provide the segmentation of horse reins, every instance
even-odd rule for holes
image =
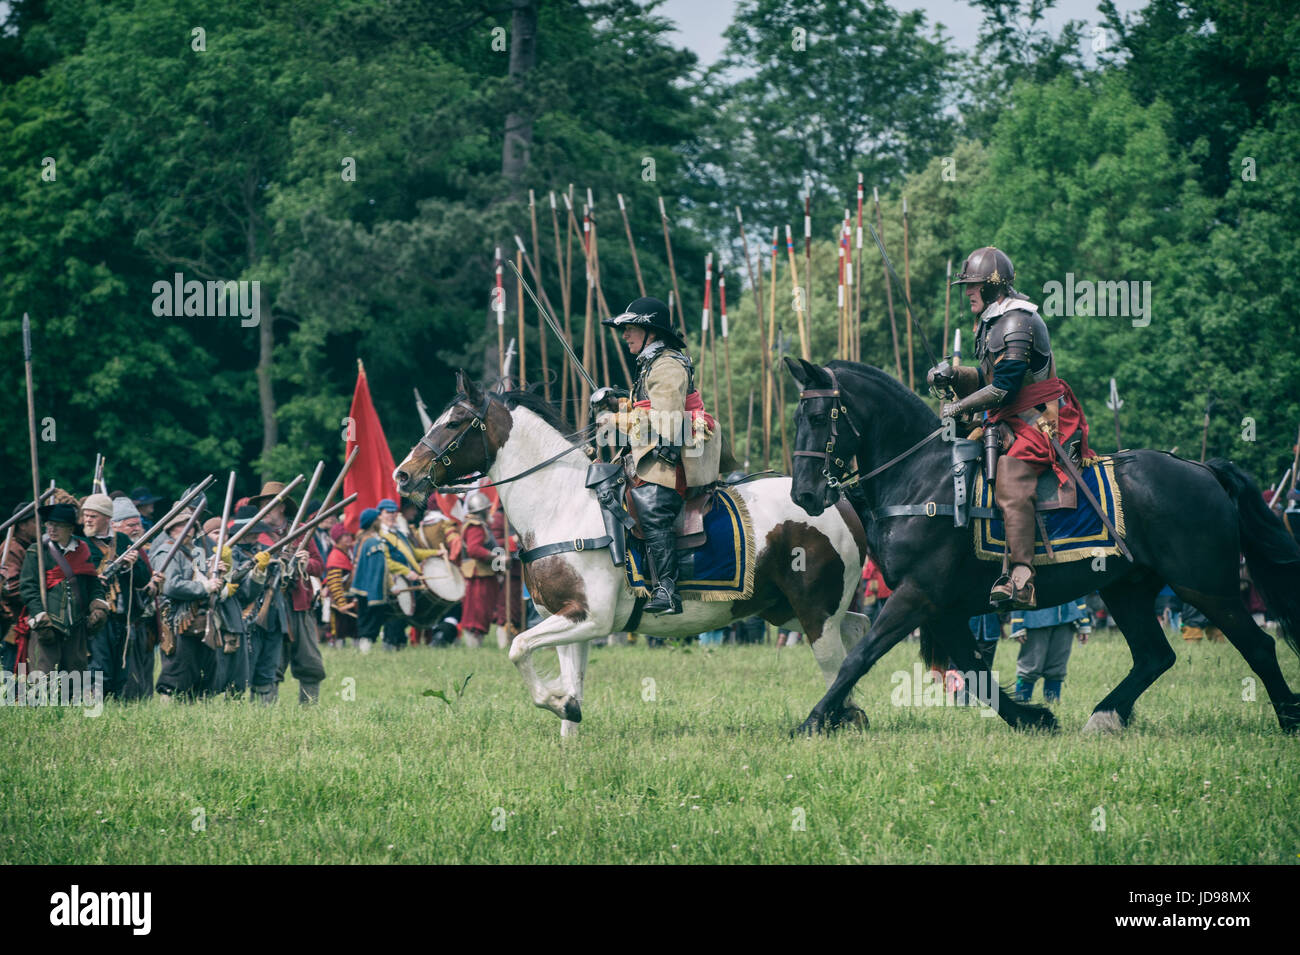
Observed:
[[[420,438],[418,445],[428,448],[434,458],[449,469],[451,465],[451,455],[460,448],[463,440],[473,431],[486,432],[486,417],[492,401],[492,396],[487,394],[481,407],[477,409],[470,408],[473,416],[445,447],[438,449],[431,443],[428,433]],[[579,444],[571,444],[562,451],[515,475],[497,481],[473,485],[452,485],[436,488],[441,492],[449,492],[494,487],[513,482],[542,469],[574,451],[582,450]],[[461,481],[471,479],[474,473],[484,474],[489,466],[487,448],[484,442],[481,467],[474,472],[464,474],[455,479]],[[595,422],[565,437],[566,441],[572,442],[576,439],[585,438],[596,432]],[[417,494],[428,488],[433,490],[433,483],[427,474],[411,488],[410,494]],[[453,406],[462,404],[465,400],[463,395]]]
[[[841,417],[852,432],[855,442],[861,440],[861,433],[853,423],[847,408],[841,399],[841,393],[834,370],[826,367],[831,380],[831,387],[826,389],[811,389],[800,392],[799,402],[812,398],[831,398],[836,402],[830,411],[830,435],[823,451],[795,450],[794,457],[804,456],[823,459],[822,475],[827,479],[829,487],[837,490],[871,479],[911,455],[929,441],[943,432],[944,426],[940,426],[905,451],[865,475],[860,473],[856,467],[850,470],[844,459],[839,454],[837,447],[840,436],[838,425]],[[841,471],[838,477],[831,473],[832,464]]]

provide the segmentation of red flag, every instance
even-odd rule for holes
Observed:
[[[355,446],[361,448],[356,460],[344,480],[344,497],[357,492],[359,498],[345,509],[344,522],[350,532],[356,534],[359,529],[360,512],[366,508],[374,507],[384,498],[400,501],[393,476],[395,465],[380,422],[372,402],[363,365],[358,359],[358,376],[351,407],[346,452],[349,456]]]

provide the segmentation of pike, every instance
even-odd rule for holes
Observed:
[[[710,347],[712,334],[711,309],[713,270],[713,253],[706,253],[705,274],[705,285],[702,315],[700,346],[700,378],[702,382],[705,372],[703,362]],[[710,396],[715,403],[718,399],[717,391],[716,354],[714,351],[714,364],[713,391]],[[705,394],[701,388],[701,395]]]
[[[724,358],[727,388],[728,428],[734,446],[736,432],[734,426],[733,401],[733,385],[730,359],[725,290],[725,267],[720,264],[719,277],[719,326],[724,348]],[[716,379],[716,349],[713,360],[715,379],[715,392],[717,388]]]
[[[1119,398],[1116,379],[1113,376],[1110,380],[1110,393],[1105,406],[1112,410],[1114,417],[1116,440],[1116,452],[1122,449],[1119,415],[1119,411],[1124,402]]]
[[[522,287],[517,284],[516,295],[518,334],[518,386],[521,390],[525,387],[526,375],[525,336],[525,328]],[[522,265],[520,253],[516,250],[516,265]],[[515,343],[513,339],[511,345],[512,350]]]
[[[604,319],[613,318],[613,313],[604,294],[601,279],[601,267],[600,263],[598,222],[594,213],[594,201],[589,188],[588,193],[591,215],[592,243],[592,259],[597,299],[598,313]],[[607,333],[601,333],[601,346],[605,380],[611,380],[606,349],[607,337],[614,340],[615,353],[627,385],[630,390],[635,380],[627,363],[618,333],[612,326],[601,326],[607,328]]]
[[[763,454],[765,466],[769,456],[770,393],[769,389],[770,375],[770,355],[768,351],[768,335],[763,317],[763,305],[761,259],[757,273],[755,273],[748,245],[740,208],[736,206],[735,210],[745,258],[747,272],[755,298],[756,314],[760,343],[760,388],[761,398],[760,403],[763,409]]]
[[[550,392],[549,367],[547,356],[546,337],[539,321],[539,335],[540,357],[542,368],[542,380],[544,397],[549,403],[551,399]],[[538,230],[535,201],[533,190],[529,189],[529,204],[533,258],[540,264],[540,256],[538,244]],[[517,254],[518,264],[522,267],[522,257]],[[518,291],[522,300],[522,285]],[[522,337],[520,348],[524,347],[524,341]],[[431,425],[425,428],[426,434]]]
[[[101,571],[100,577],[110,578],[124,559],[146,545],[162,532],[168,520],[180,512],[196,497],[200,495],[215,479],[214,475],[209,475],[188,492],[155,524]]]
[[[1282,487],[1286,485],[1292,474],[1292,468],[1288,467],[1282,478],[1275,487],[1271,489],[1271,496],[1269,502],[1270,507],[1275,505],[1282,491]]]
[[[854,355],[852,360],[861,361],[861,354],[860,338],[861,332],[861,299],[863,280],[863,269],[862,265],[863,249],[863,220],[864,186],[863,174],[859,171],[858,175],[857,196],[856,255],[858,280],[855,292],[854,320],[853,325]]]
[[[565,318],[565,336],[569,336],[569,315],[570,309],[569,290],[563,270],[564,261],[558,223],[558,213],[553,189],[549,194],[558,272],[560,280],[563,311]],[[566,364],[561,369],[561,406],[567,407],[569,386],[573,373],[570,365]],[[545,299],[544,286],[536,267],[529,267]],[[522,250],[522,243],[516,235],[516,243]]]
[[[28,315],[25,311],[22,322],[22,334],[25,370],[33,495],[33,501],[40,501],[40,487],[33,385],[33,362],[30,320]],[[39,509],[34,507],[35,529],[34,543],[36,547],[42,609],[48,612],[48,605],[44,553],[45,548],[42,544]]]
[[[557,318],[542,303],[545,299],[544,288],[542,292],[543,299],[539,300],[537,296],[527,282],[523,280],[522,273],[518,273],[525,291],[532,300],[558,340],[569,359],[575,369],[585,376],[586,373],[560,329]],[[533,275],[537,276],[531,262],[525,252],[524,259]],[[594,389],[598,387],[595,382],[588,375],[587,383],[590,388]],[[520,241],[516,235],[516,242]]]
[[[896,363],[897,379],[902,380],[901,352],[899,342],[893,299],[892,287],[890,283],[889,268],[885,268],[885,288]],[[873,187],[873,195],[878,229],[883,230],[883,224],[877,187]],[[875,235],[879,244],[878,234],[873,229],[873,235]],[[883,253],[883,246],[880,247]]]
[[[413,388],[414,395],[418,414],[420,418],[424,432],[427,433],[432,429],[433,423],[426,406],[422,399],[417,388]]]
[[[905,300],[910,303],[910,270],[909,247],[909,232],[907,198],[904,194],[902,198],[902,210],[904,257],[904,290]],[[915,391],[915,383],[913,349],[913,321],[907,328],[908,370],[909,389]],[[908,310],[910,316],[911,312],[909,304]]]
[[[678,316],[681,328],[682,340],[687,341],[687,332],[681,297],[678,285],[669,233],[669,226],[663,199],[661,194],[658,198],[665,244],[673,291],[676,300]]]
[[[622,194],[617,194],[619,208],[629,246],[640,297],[646,297],[646,291],[632,234]]]
[[[512,337],[507,346],[503,366],[503,374],[500,383],[500,391],[503,392],[509,389],[509,384],[512,379],[511,373],[512,367],[512,360],[519,356],[516,350],[516,339]]]
[[[881,254],[887,278],[895,284],[902,298],[908,315],[912,323],[916,328],[917,334],[926,351],[931,367],[938,364],[931,346],[926,338],[922,329],[910,306],[910,300],[903,285],[889,259],[879,235],[873,227],[868,226]]]
[[[497,335],[498,377],[503,376],[504,344],[503,340],[505,308],[503,284],[503,271],[501,261],[501,250],[498,245],[495,249],[495,265],[494,272],[495,284],[492,299],[492,308],[496,315]]]
[[[779,227],[774,227],[771,251],[771,276],[769,296],[769,309],[768,332],[765,347],[765,362],[768,373],[766,398],[764,405],[764,436],[765,466],[770,466],[772,413],[775,396],[775,369],[768,349],[775,347],[776,339],[776,323],[775,325]]]
[[[837,320],[839,351],[838,357],[846,360],[850,358],[848,339],[849,326],[847,310],[846,281],[851,284],[851,262],[847,257],[847,237],[849,229],[849,210],[846,208],[844,219],[837,238],[838,265],[837,298]]]
[[[745,457],[744,466],[746,471],[750,469],[751,455],[751,448],[753,421],[754,405],[754,390],[751,386],[749,393],[745,451]]]
[[[804,319],[807,302],[806,288],[802,293],[798,286],[798,271],[793,246],[791,225],[787,224],[786,229],[786,237],[787,251],[790,263],[793,304],[796,316],[800,340],[801,353],[804,360],[811,361],[810,342]],[[778,376],[782,381],[785,376]]]
[[[943,343],[946,348],[949,339],[950,317],[951,287],[951,282],[952,260],[948,257],[945,285],[945,309]]]
[[[590,230],[588,207],[584,207],[584,215],[582,241],[585,264],[586,284],[584,318],[584,330],[582,350],[585,368],[593,377],[597,370],[594,351],[594,343],[592,322],[593,312],[594,277],[592,271],[588,246]],[[590,412],[589,401],[590,393],[585,387],[581,394],[581,400],[578,412],[578,427],[585,427]],[[569,212],[572,217],[572,208],[570,204]]]
[[[804,226],[805,248],[805,287],[806,291],[805,302],[805,319],[808,329],[809,338],[811,335],[811,307],[812,291],[811,268],[811,239],[812,235],[811,218],[811,193],[812,185],[811,178],[805,174],[805,205]]]

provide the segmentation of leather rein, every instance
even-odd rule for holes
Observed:
[[[493,400],[491,394],[485,394],[483,404],[476,409],[468,405],[465,396],[459,396],[453,403],[452,407],[463,406],[469,409],[473,417],[453,436],[450,442],[440,449],[431,442],[429,433],[422,436],[416,444],[426,447],[431,453],[433,459],[439,461],[447,468],[451,467],[451,455],[459,449],[466,437],[475,431],[485,433],[487,429],[486,421],[487,413]],[[439,492],[472,490],[503,485],[520,479],[544,468],[572,452],[582,450],[581,445],[574,443],[575,439],[585,439],[596,432],[595,422],[565,437],[571,443],[564,450],[510,477],[492,482],[469,485],[449,485],[436,487]],[[477,475],[483,475],[491,467],[484,434],[481,466],[456,477],[454,481],[472,480]],[[427,473],[411,487],[407,495],[413,495],[436,489]]]
[[[861,433],[854,424],[841,397],[841,391],[834,370],[826,368],[831,380],[831,388],[805,390],[800,393],[799,402],[813,398],[831,398],[835,402],[830,411],[830,434],[823,451],[795,450],[794,455],[821,459],[823,463],[821,473],[826,479],[829,487],[836,490],[847,488],[876,476],[905,459],[943,432],[944,428],[942,424],[908,449],[866,474],[860,474],[857,468],[850,469],[838,447],[840,436],[839,423],[842,419],[850,429],[855,444],[861,440]],[[832,464],[840,472],[838,476],[832,474]]]

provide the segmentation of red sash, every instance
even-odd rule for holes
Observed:
[[[686,395],[685,408],[690,415],[692,423],[698,418],[704,418],[710,431],[716,430],[716,421],[709,413],[705,411],[701,396],[697,390]],[[647,399],[640,401],[634,402],[633,407],[639,409],[651,409],[651,402]]]
[[[1007,424],[1014,436],[1013,445],[1004,453],[1022,460],[1040,470],[1050,466],[1063,486],[1069,477],[1058,463],[1056,452],[1047,435],[1018,415],[1022,412],[1058,399],[1065,399],[1058,410],[1058,433],[1062,444],[1078,431],[1082,437],[1080,448],[1081,459],[1087,461],[1095,456],[1088,444],[1088,425],[1081,406],[1067,383],[1056,376],[1041,382],[1023,386],[1012,402],[989,413],[990,421]]]

